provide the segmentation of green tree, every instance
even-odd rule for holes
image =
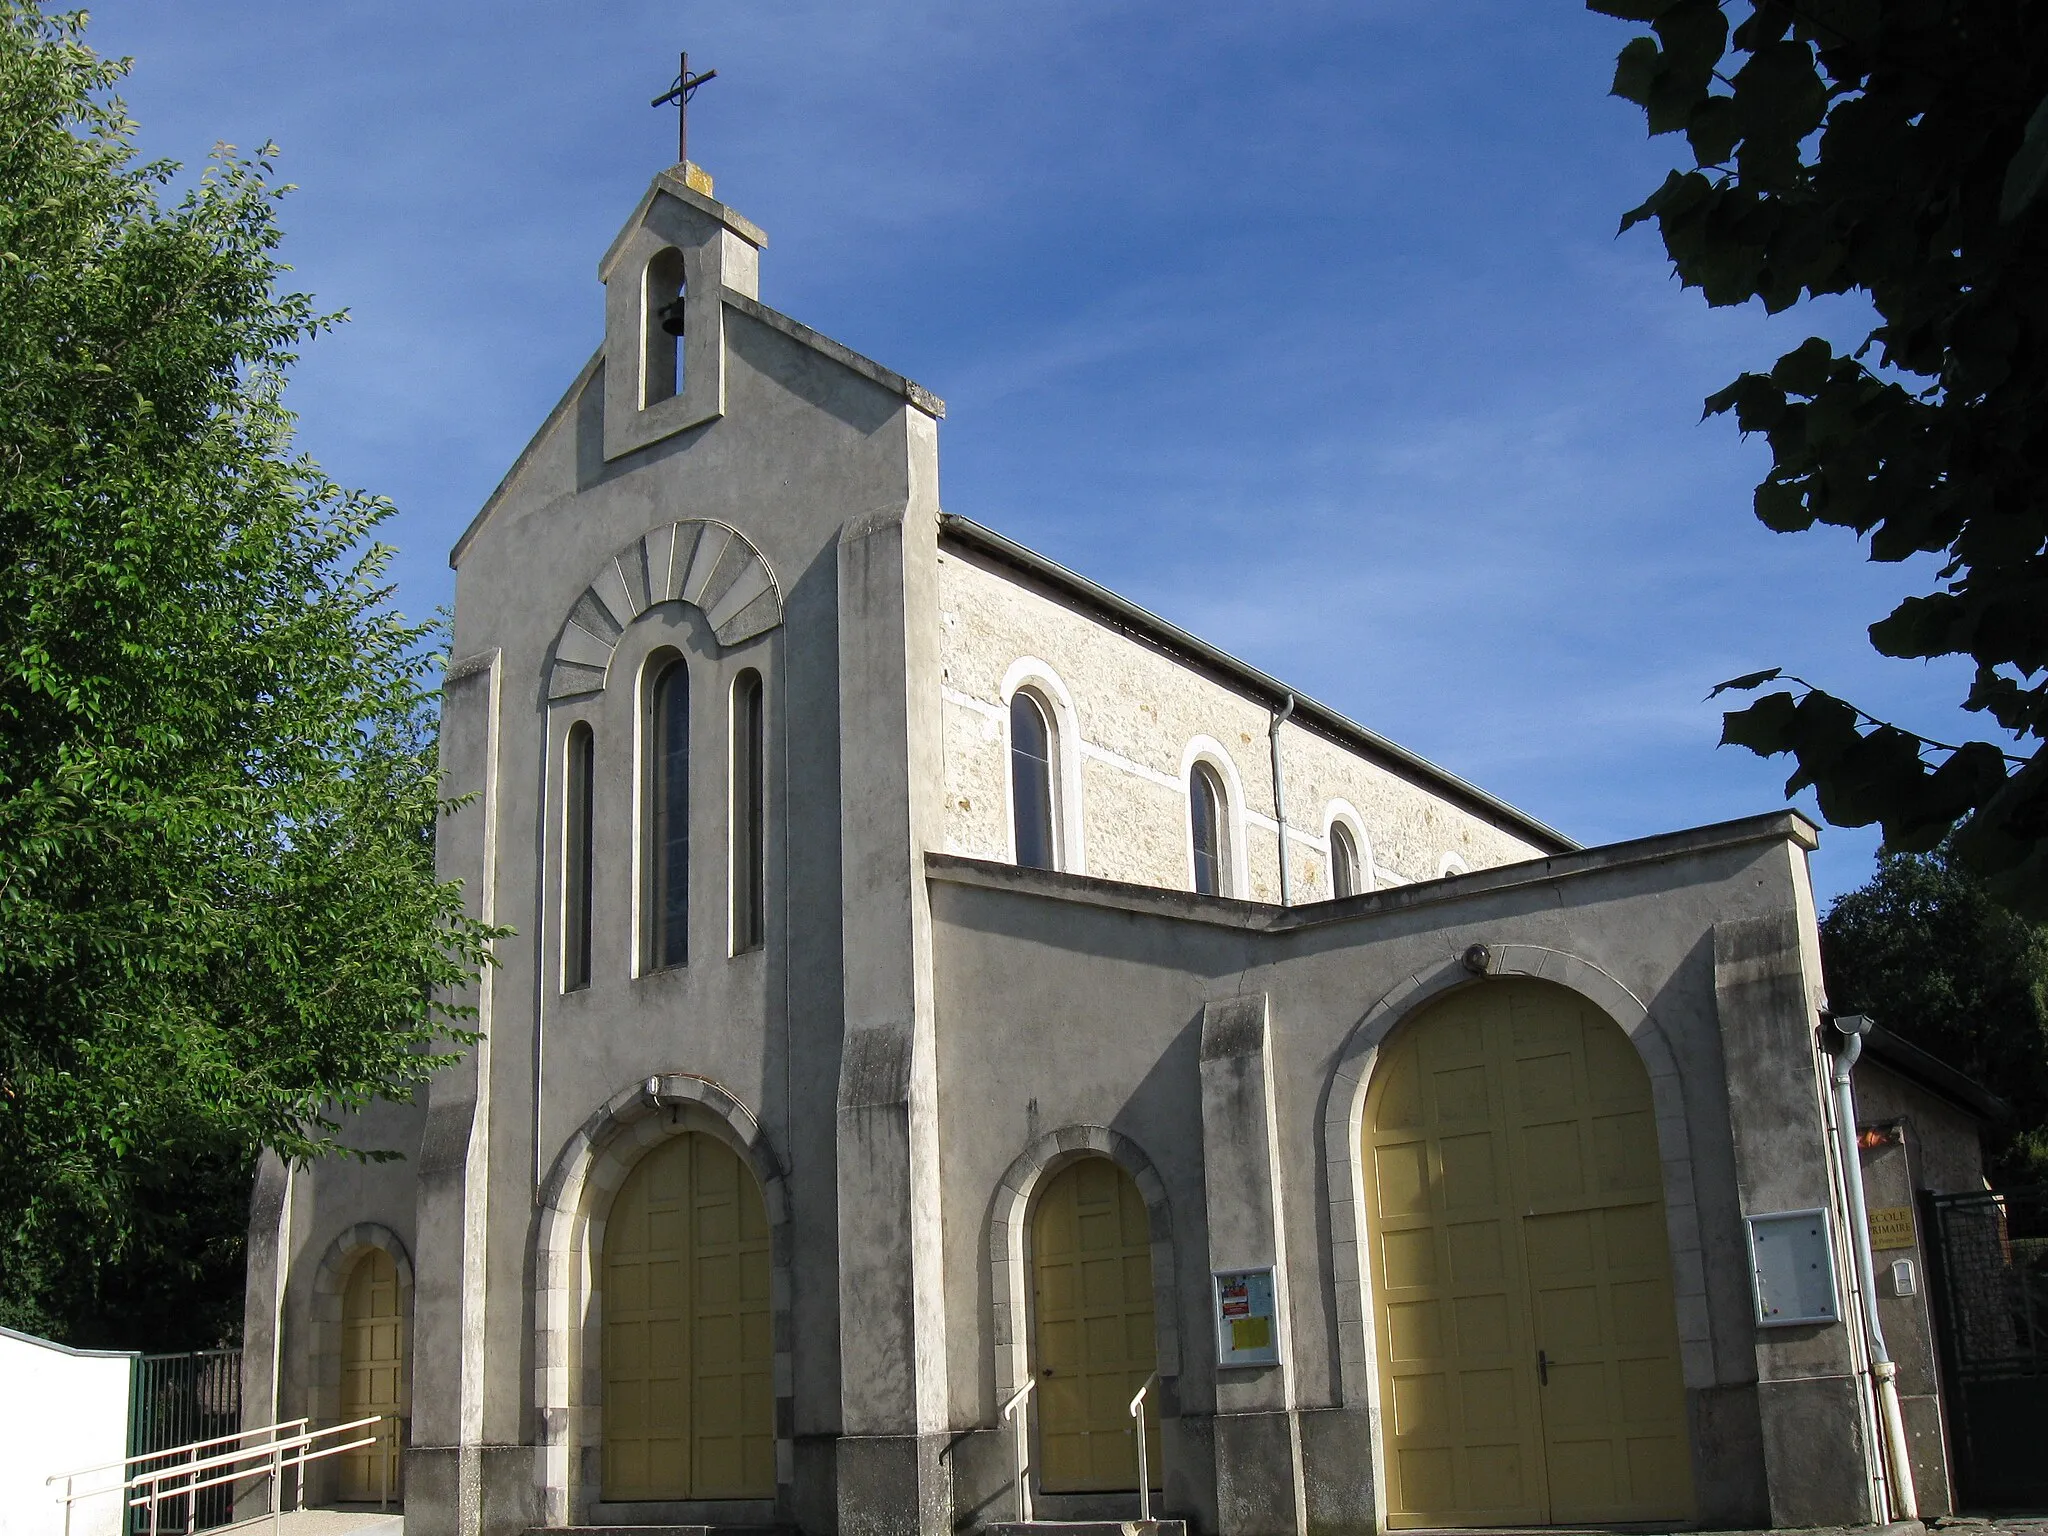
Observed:
[[[1984,1084],[2014,1107],[2010,1122],[1986,1128],[1989,1170],[1996,1184],[2048,1182],[2048,928],[2022,920],[1990,897],[1982,881],[1941,848],[1926,855],[1886,854],[1871,882],[1838,898],[1822,923],[1821,936],[1831,1004],[1840,1011],[1868,1013],[1879,1023]]]
[[[139,163],[115,85],[128,69],[86,47],[83,15],[50,16],[31,0],[0,0],[0,1299],[12,1319],[74,1332],[110,1328],[137,1264],[175,1259],[193,1281],[220,1268],[218,1258],[159,1251],[184,1220],[206,1226],[220,1179],[240,1180],[259,1145],[302,1160],[335,1152],[340,1113],[378,1096],[406,1099],[465,1036],[463,1011],[429,1001],[458,994],[487,957],[491,933],[463,916],[458,889],[433,878],[432,831],[437,814],[432,633],[391,610],[384,547],[371,541],[390,504],[337,486],[294,450],[281,390],[296,347],[335,323],[301,294],[283,293],[269,149],[247,159],[222,146],[194,186],[172,199],[173,163]]]
[[[1654,219],[1679,277],[1717,307],[1757,301],[1774,314],[1811,295],[1861,293],[1879,322],[1850,354],[1811,337],[1764,373],[1746,373],[1706,402],[1709,415],[1733,411],[1742,432],[1766,435],[1774,463],[1755,493],[1755,514],[1775,531],[1803,531],[1817,521],[1856,530],[1878,562],[1936,556],[1936,584],[1869,628],[1877,651],[1900,658],[1969,657],[1976,670],[1963,707],[1987,717],[1990,739],[1947,744],[1878,718],[1775,667],[1721,685],[1745,691],[1782,680],[1793,684],[1725,717],[1724,741],[1796,759],[1788,794],[1812,785],[1825,818],[1841,826],[1881,825],[1888,849],[1926,852],[1953,835],[1954,855],[2015,910],[2048,916],[2048,398],[2048,4],[2015,0],[1587,0],[1591,10],[1652,26],[1620,51],[1613,93],[1645,108],[1650,134],[1684,133],[1693,159],[1622,220],[1622,229]]]

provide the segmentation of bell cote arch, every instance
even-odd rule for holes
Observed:
[[[613,655],[624,630],[651,607],[671,600],[698,606],[721,645],[733,646],[776,628],[783,620],[782,598],[774,575],[760,551],[737,530],[720,521],[696,519],[661,524],[616,552],[596,571],[559,631],[549,677],[548,696],[553,701],[604,689]]]
[[[658,174],[600,264],[599,276],[606,288],[603,453],[609,461],[720,417],[725,411],[725,300],[729,294],[752,300],[758,288],[758,253],[768,238],[760,229],[709,195],[710,179],[694,168],[677,166]],[[649,348],[664,341],[649,330],[667,317],[676,321],[667,388],[647,388]],[[650,279],[662,290],[663,305],[649,306]],[[670,297],[684,300],[672,317],[661,313]]]

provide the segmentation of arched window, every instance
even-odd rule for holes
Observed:
[[[765,814],[763,685],[759,672],[749,669],[740,673],[733,686],[731,726],[731,846],[732,950],[736,954],[760,948],[765,940]]]
[[[1226,791],[1215,769],[1206,762],[1198,762],[1193,767],[1190,778],[1191,826],[1194,880],[1197,893],[1208,895],[1227,895],[1230,891],[1228,804]]]
[[[1016,863],[1020,866],[1050,870],[1059,866],[1055,831],[1056,735],[1045,707],[1029,691],[1021,689],[1012,696],[1010,707],[1010,755],[1012,805]]]
[[[1330,848],[1333,895],[1340,898],[1357,894],[1364,889],[1360,859],[1355,839],[1350,829],[1343,822],[1333,822],[1330,827]]]
[[[681,393],[684,384],[683,339],[686,287],[682,254],[674,248],[665,248],[650,259],[644,277],[642,410]]]
[[[686,663],[677,656],[655,671],[648,689],[646,715],[647,762],[645,827],[646,969],[681,966],[687,961],[689,846],[689,681]]]
[[[576,721],[567,736],[564,787],[563,890],[563,990],[570,991],[589,986],[592,971],[592,913],[593,879],[592,832],[594,813],[594,738],[589,724]]]

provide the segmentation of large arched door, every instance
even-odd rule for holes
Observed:
[[[603,1496],[607,1501],[769,1499],[775,1492],[769,1227],[759,1183],[733,1150],[711,1135],[691,1132],[672,1137],[644,1155],[621,1186],[605,1226],[602,1285],[604,1368],[603,1417]]]
[[[380,1248],[369,1248],[351,1266],[343,1291],[340,1401],[341,1423],[377,1416],[383,1420],[370,1431],[376,1443],[340,1455],[339,1498],[346,1502],[385,1501],[402,1497],[401,1472],[407,1360],[398,1271],[393,1257]]]
[[[1142,1197],[1130,1176],[1108,1158],[1096,1156],[1072,1163],[1051,1178],[1037,1200],[1031,1224],[1034,1287],[1040,1487],[1047,1492],[1136,1490],[1138,1481],[1137,1450],[1129,1402],[1157,1366],[1149,1219]],[[1144,1404],[1149,1474],[1156,1485],[1162,1467],[1158,1440],[1157,1391]]]
[[[1624,1032],[1575,994],[1546,983],[1505,978],[1457,991],[1397,1032],[1382,1051],[1367,1100],[1363,1139],[1389,1525],[1407,1527],[1684,1520],[1692,1514],[1693,1492],[1654,1113],[1647,1074]]]

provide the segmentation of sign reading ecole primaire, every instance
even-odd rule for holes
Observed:
[[[1278,1364],[1278,1338],[1272,1268],[1242,1270],[1214,1272],[1218,1357],[1219,1368]]]
[[[1868,1212],[1871,1245],[1874,1250],[1908,1249],[1915,1246],[1914,1212],[1910,1206],[1894,1207],[1872,1207]]]

